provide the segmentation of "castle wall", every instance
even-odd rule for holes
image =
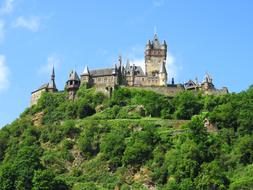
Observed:
[[[30,104],[31,106],[37,104],[38,101],[42,94],[42,93],[46,91],[46,89],[42,89],[40,90],[39,90],[35,92],[32,93],[31,98]]]

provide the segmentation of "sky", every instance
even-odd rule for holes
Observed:
[[[128,57],[131,63],[143,65],[144,50],[147,40],[152,39],[156,31],[161,41],[166,40],[168,47],[167,67],[170,79],[174,76],[176,83],[183,83],[190,79],[197,78],[201,81],[207,71],[213,78],[214,83],[217,88],[227,86],[230,92],[239,92],[248,88],[253,82],[252,68],[253,60],[253,0],[214,0],[210,1],[196,0],[108,0],[104,1],[94,0],[0,0],[0,127],[12,122],[29,106],[31,93],[41,85],[49,81],[52,66],[55,66],[57,88],[63,90],[69,72],[74,68],[80,75],[86,64],[90,69],[107,67],[111,67],[116,63],[118,56],[122,55],[124,63]]]

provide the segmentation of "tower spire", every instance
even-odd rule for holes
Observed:
[[[48,84],[48,89],[50,92],[54,92],[58,91],[55,83],[55,76],[54,65],[52,69],[51,80]]]
[[[54,81],[55,80],[55,76],[54,65],[52,69],[51,80]]]

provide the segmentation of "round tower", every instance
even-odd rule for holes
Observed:
[[[74,100],[76,96],[76,93],[80,86],[80,79],[77,73],[75,73],[77,72],[72,70],[69,75],[69,78],[67,82],[66,83],[66,90],[67,90],[69,94],[69,98],[70,100]]]

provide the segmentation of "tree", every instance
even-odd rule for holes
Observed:
[[[240,138],[237,143],[235,148],[236,154],[240,159],[240,162],[244,164],[245,165],[253,163],[253,137],[249,135],[245,135],[245,136]]]
[[[101,152],[104,153],[105,158],[109,160],[110,160],[110,165],[113,167],[117,167],[121,165],[121,159],[126,146],[124,141],[125,139],[123,134],[116,131],[117,132],[113,131],[107,134],[106,134],[102,140],[100,147],[101,147]]]
[[[176,109],[174,113],[174,117],[177,119],[189,119],[194,115],[199,114],[202,107],[203,106],[200,100],[201,96],[199,95],[197,95],[192,92],[188,91],[184,91],[176,95],[174,99],[173,98],[172,103]]]
[[[63,181],[59,180],[56,179],[54,174],[53,171],[47,169],[45,170],[39,170],[35,171],[35,173],[32,181],[33,185],[32,190],[67,190],[68,188],[66,184]]]
[[[203,163],[201,166],[201,170],[199,174],[196,178],[194,182],[197,190],[203,190],[201,189],[210,190],[218,190],[227,189],[228,185],[229,185],[229,181],[222,169],[217,161],[212,161],[214,162],[207,163]]]
[[[10,164],[9,163],[7,164],[1,165],[0,170],[0,189],[3,190],[14,190],[15,188],[15,182],[17,175],[16,177],[16,172],[14,167]]]

